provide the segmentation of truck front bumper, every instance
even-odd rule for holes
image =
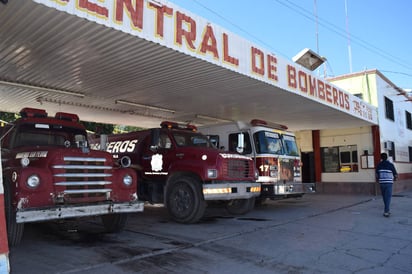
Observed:
[[[215,184],[203,184],[203,194],[205,200],[226,200],[243,199],[247,199],[259,196],[261,189],[261,183],[219,183]]]
[[[315,193],[315,189],[314,184],[303,183],[299,182],[289,182],[285,183],[281,182],[275,183],[262,183],[261,198],[268,198],[273,199],[291,197],[298,197],[302,196],[307,193]]]
[[[68,206],[64,205],[50,208],[40,208],[21,210],[17,211],[16,216],[16,223],[21,223],[32,222],[72,218],[94,216],[104,215],[108,214],[125,213],[142,212],[144,209],[144,202],[140,201],[134,201],[136,202],[124,203],[116,203],[93,205],[72,206]]]

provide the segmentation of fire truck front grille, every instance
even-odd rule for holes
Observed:
[[[52,165],[54,172],[54,182],[56,193],[55,198],[56,202],[63,203],[70,203],[89,202],[104,201],[109,199],[112,191],[111,186],[112,167],[107,165],[105,158],[81,157],[64,157],[64,164]]]
[[[249,161],[248,160],[240,159],[226,159],[228,160],[224,161],[222,172],[223,172],[223,176],[236,179],[236,178],[241,179],[251,177],[253,173],[251,170],[252,168]]]

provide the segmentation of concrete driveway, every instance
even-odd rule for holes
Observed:
[[[132,215],[125,231],[117,234],[105,234],[99,219],[61,224],[51,223],[31,224],[27,226],[22,244],[10,250],[10,261],[12,273],[191,273],[392,273],[412,273],[412,192],[404,192],[394,196],[392,202],[392,216],[388,218],[383,217],[383,203],[380,196],[312,194],[299,199],[276,201],[270,201],[243,216],[229,215],[223,208],[209,208],[206,216],[200,223],[191,225],[178,224],[171,221],[163,207],[147,205],[144,213]]]

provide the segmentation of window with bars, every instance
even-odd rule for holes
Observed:
[[[412,130],[412,120],[411,113],[407,111],[405,111],[406,117],[406,127],[411,130]]]
[[[385,98],[385,114],[387,119],[394,121],[394,112],[393,101],[386,97]]]

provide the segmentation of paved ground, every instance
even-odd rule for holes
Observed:
[[[244,216],[230,216],[223,209],[211,208],[201,223],[192,225],[181,225],[170,221],[163,207],[148,206],[143,213],[133,215],[125,231],[118,234],[104,234],[98,220],[63,225],[51,224],[33,224],[27,226],[22,244],[10,250],[10,261],[12,273],[93,273],[264,273],[412,273],[412,191],[394,195],[392,203],[392,215],[388,218],[383,217],[383,203],[380,196],[338,195],[314,194],[298,199],[278,201],[271,201]]]

